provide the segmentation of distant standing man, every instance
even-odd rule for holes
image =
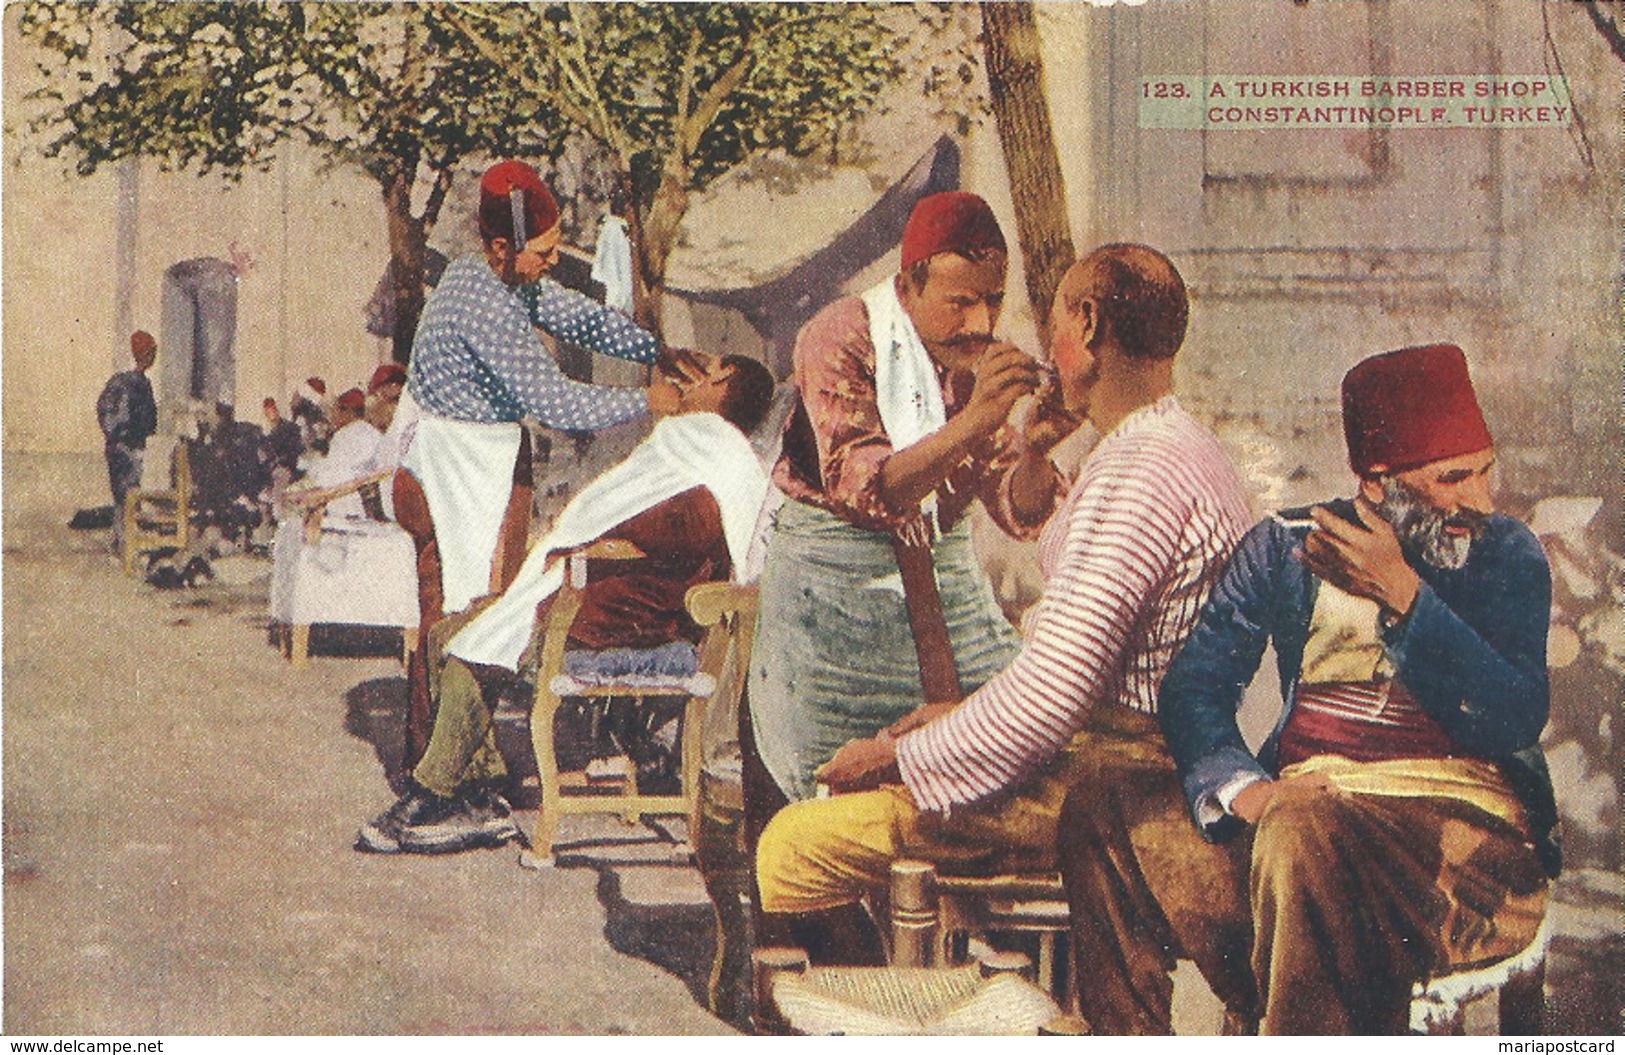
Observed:
[[[293,422],[283,417],[275,400],[268,397],[262,403],[264,422],[260,444],[260,457],[268,472],[283,471],[285,475],[284,484],[292,477],[304,449],[298,426]]]
[[[146,375],[156,360],[157,343],[150,333],[137,329],[130,338],[134,369],[113,374],[97,399],[97,416],[104,439],[104,449],[113,504],[112,539],[114,551],[121,550],[123,541],[123,509],[126,495],[140,486],[146,440],[157,430],[157,410],[151,382]]]

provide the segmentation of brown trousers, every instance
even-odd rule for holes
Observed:
[[[1452,800],[1317,791],[1287,783],[1255,827],[1224,846],[1204,842],[1189,817],[1175,770],[1152,720],[1146,718],[1138,736],[1127,722],[1115,750],[1105,750],[1071,791],[1061,815],[1059,850],[1069,899],[1083,1013],[1097,1034],[1171,1033],[1172,970],[1176,957],[1193,960],[1234,1021],[1254,1022],[1269,1034],[1392,1034],[1406,1031],[1412,984],[1444,969],[1488,962],[1517,952],[1531,941],[1545,908],[1546,881],[1524,833],[1474,807]]]

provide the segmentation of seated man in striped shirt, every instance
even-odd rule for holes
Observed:
[[[1160,741],[1154,716],[1157,687],[1168,662],[1189,631],[1219,568],[1252,519],[1243,486],[1216,438],[1187,413],[1172,394],[1173,359],[1184,338],[1189,308],[1184,283],[1167,257],[1144,246],[1109,244],[1069,269],[1056,295],[1050,350],[1056,370],[1054,397],[1090,421],[1101,437],[1039,541],[1045,593],[1026,620],[1021,649],[1009,666],[960,703],[928,705],[871,739],[846,743],[817,774],[835,797],[792,804],[768,824],[757,847],[758,884],[770,940],[801,944],[817,962],[858,960],[874,951],[855,931],[865,923],[857,904],[866,891],[885,883],[891,861],[900,856],[925,858],[954,871],[1053,868],[1057,815],[1068,786],[1101,737],[1121,735]]]
[[[1549,707],[1545,661],[1551,585],[1547,562],[1531,531],[1494,510],[1486,478],[1495,454],[1459,348],[1437,344],[1375,356],[1351,369],[1343,384],[1344,428],[1359,495],[1264,520],[1243,539],[1162,685],[1159,713],[1168,752],[1119,754],[1074,788],[1061,815],[1061,848],[1079,966],[1088,973],[1081,1004],[1096,1033],[1168,1033],[1173,958],[1192,958],[1240,1026],[1259,1020],[1266,1034],[1381,1034],[1406,1032],[1412,985],[1435,973],[1500,959],[1527,947],[1536,933],[1557,859],[1551,786],[1537,741]],[[1242,739],[1234,716],[1268,642],[1274,645],[1286,708],[1272,736],[1255,756]]]

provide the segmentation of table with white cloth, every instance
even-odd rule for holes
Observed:
[[[398,628],[402,630],[404,654],[415,646],[419,614],[416,552],[410,535],[395,523],[360,519],[325,518],[315,542],[306,539],[303,519],[295,517],[280,521],[273,545],[273,570],[270,597],[270,621],[273,627],[287,629],[290,660],[301,666],[308,655],[309,628],[317,623]]]

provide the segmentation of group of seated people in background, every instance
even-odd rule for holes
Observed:
[[[267,397],[263,404],[263,427],[237,420],[232,404],[221,402],[196,420],[194,434],[183,437],[192,484],[191,505],[199,528],[216,530],[220,542],[246,545],[256,529],[271,523],[289,490],[311,492],[334,487],[393,465],[385,453],[384,439],[405,386],[406,369],[391,362],[377,367],[364,391],[358,387],[342,392],[330,406],[325,403],[325,386],[320,378],[310,377],[290,400],[290,417],[284,417],[275,399]],[[383,518],[376,503],[365,509],[361,495],[335,499],[334,515]]]
[[[1530,530],[1494,509],[1487,480],[1495,452],[1460,349],[1440,343],[1366,357],[1343,379],[1343,420],[1355,495],[1255,519],[1249,495],[1217,437],[1179,404],[1172,378],[1190,314],[1185,283],[1168,257],[1144,245],[1103,245],[1070,267],[1056,292],[1044,360],[995,338],[1009,267],[1004,233],[984,200],[960,191],[923,197],[903,230],[899,270],[864,293],[829,304],[801,330],[794,356],[795,398],[770,475],[747,440],[767,415],[774,381],[757,361],[669,350],[625,316],[547,280],[560,240],[557,204],[530,166],[504,161],[484,175],[478,217],[484,251],[451,262],[422,315],[406,386],[413,422],[393,485],[394,508],[426,508],[439,560],[427,564],[444,618],[423,646],[430,732],[396,777],[399,799],[359,831],[359,850],[442,853],[518,839],[491,716],[522,667],[564,574],[558,555],[597,539],[626,540],[645,554],[593,577],[569,634],[574,648],[601,657],[698,640],[681,599],[699,581],[759,579],[760,614],[748,679],[746,801],[755,843],[759,943],[798,944],[818,963],[880,963],[883,948],[866,904],[898,857],[924,858],[949,871],[1061,870],[1070,904],[1081,1010],[1097,1033],[1169,1032],[1174,958],[1193,959],[1237,1028],[1275,1033],[1403,1033],[1412,983],[1439,971],[1511,956],[1533,940],[1557,866],[1551,786],[1537,743],[1549,706],[1544,656],[1551,577]],[[628,457],[575,495],[513,573],[493,582],[494,563],[511,536],[522,419],[589,432],[642,416],[656,424]],[[967,511],[978,500],[1002,532],[1037,542],[1044,591],[1017,631],[1007,620],[972,549]],[[596,387],[565,378],[536,332],[656,367],[647,389]],[[1261,749],[1245,742],[1235,717],[1268,644],[1275,649],[1284,709]],[[360,456],[367,406],[358,390],[339,398],[325,464],[359,476],[375,464]],[[1050,454],[1080,428],[1095,440],[1076,472],[1062,472]],[[758,515],[774,489],[783,497],[764,536]]]

